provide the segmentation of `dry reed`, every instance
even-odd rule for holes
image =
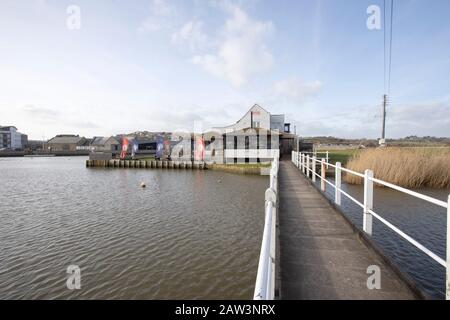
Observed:
[[[439,149],[433,148],[403,148],[389,147],[387,148],[368,149],[355,155],[347,164],[348,169],[362,173],[367,169],[373,170],[375,178],[407,188],[434,187],[433,188],[450,188],[450,149],[446,148]],[[363,184],[363,179],[354,175],[346,174],[345,178],[348,183],[353,184]]]

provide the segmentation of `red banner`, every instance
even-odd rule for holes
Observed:
[[[203,137],[197,137],[196,140],[194,156],[194,160],[199,161],[203,161],[205,157],[205,142]]]
[[[124,159],[125,158],[127,153],[129,142],[129,140],[125,137],[123,137],[122,142],[122,151],[120,157],[122,159]]]

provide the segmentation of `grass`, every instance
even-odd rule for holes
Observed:
[[[367,149],[363,151],[356,153],[346,166],[348,169],[362,173],[367,169],[373,170],[375,178],[383,180],[403,187],[410,188],[430,187],[437,188],[450,188],[450,149],[420,148],[411,148],[389,147],[387,148]],[[353,184],[363,184],[362,178],[350,174],[346,174],[345,178],[348,183]]]
[[[329,153],[329,162],[333,164],[337,162],[341,162],[342,165],[344,165],[361,150],[357,149],[346,149],[344,150],[330,150]],[[321,158],[324,154],[319,154]]]

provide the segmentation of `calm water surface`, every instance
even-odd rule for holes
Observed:
[[[75,298],[98,299],[251,299],[254,290],[264,219],[264,191],[269,185],[266,177],[233,175],[210,171],[85,168],[85,157],[49,158],[0,158],[0,299],[58,299]],[[67,267],[73,264],[81,267],[81,290],[70,291],[66,287]],[[139,187],[141,180],[148,184],[145,189]]]
[[[445,260],[446,228],[446,209],[389,188],[374,187],[374,211],[382,217]],[[407,274],[420,289],[433,299],[445,299],[445,268],[377,220],[373,217],[373,239],[384,252],[388,256],[396,263],[403,272]],[[363,217],[362,208],[355,204],[345,196],[341,195],[342,210],[346,216],[362,230]],[[438,189],[421,189],[416,191],[446,202],[450,190]],[[363,204],[363,187],[361,186],[343,184],[343,189]],[[326,195],[330,200],[334,201],[334,189],[327,184]],[[316,185],[320,188],[320,182],[316,180]],[[335,183],[333,178],[327,178]]]

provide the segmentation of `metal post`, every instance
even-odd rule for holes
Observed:
[[[326,151],[326,163],[327,163],[326,167],[328,170],[329,166],[328,167],[329,159],[329,151]]]
[[[383,94],[383,102],[382,119],[382,133],[381,138],[384,143],[385,137],[385,129],[386,113],[387,97],[386,93],[384,96]]]
[[[373,178],[373,171],[367,169],[365,170],[364,183],[364,206],[363,225],[363,229],[367,234],[372,235],[372,216],[370,212],[368,211],[373,209],[373,181],[369,179]]]
[[[324,193],[326,189],[326,184],[325,180],[326,178],[326,174],[325,159],[322,158],[321,163],[321,189]]]
[[[304,173],[305,166],[306,160],[305,154],[302,153],[302,172]]]
[[[302,170],[303,164],[303,153],[302,155],[299,151],[299,170]]]
[[[448,196],[447,207],[447,228],[446,253],[446,300],[450,300],[450,195]]]
[[[310,163],[310,159],[309,155],[306,156],[307,160],[306,171],[305,173],[308,178],[309,178],[309,173]]]
[[[316,156],[313,156],[312,161],[312,181],[315,182],[316,180]]]
[[[341,188],[341,164],[340,162],[336,162],[335,175],[335,202],[337,205],[341,205],[341,194],[340,190]]]

